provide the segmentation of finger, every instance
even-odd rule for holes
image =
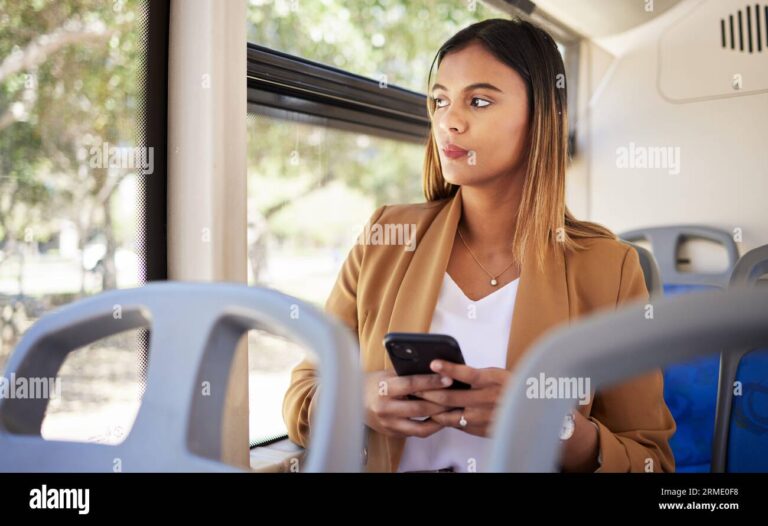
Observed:
[[[467,431],[471,429],[476,430],[488,425],[489,413],[485,410],[476,410],[468,409],[466,410],[458,409],[432,416],[431,420],[437,422],[446,427],[452,427],[461,430]],[[462,417],[464,418],[466,425],[462,427],[461,422]]]
[[[444,375],[468,384],[473,385],[480,383],[483,379],[482,373],[483,369],[477,369],[466,365],[454,363],[442,360],[433,360],[430,364],[431,370]]]
[[[381,380],[386,383],[385,392],[385,396],[394,397],[404,396],[419,391],[431,389],[441,389],[446,387],[452,383],[451,379],[445,376],[437,374],[427,374],[423,375],[419,375],[397,376]]]
[[[424,416],[429,416],[446,411],[448,407],[428,401],[410,401],[391,399],[386,401],[379,412],[379,415],[385,417],[397,417],[404,418]]]
[[[462,428],[458,423],[463,414],[469,423],[468,411],[461,409],[455,409],[431,416],[431,420],[446,427],[449,427]]]
[[[392,419],[387,421],[389,428],[395,432],[405,436],[414,436],[422,438],[425,438],[442,429],[443,425],[431,420],[427,420],[423,422],[418,422],[407,419]]]
[[[485,388],[481,389],[446,389],[419,391],[414,394],[420,398],[434,403],[453,408],[479,407],[492,406],[495,402],[496,398],[493,388]]]

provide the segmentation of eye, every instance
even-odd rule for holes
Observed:
[[[440,103],[442,100],[444,103],[444,99],[442,99],[438,97],[431,97],[432,100],[436,108],[440,108],[443,107]]]
[[[477,108],[483,108],[488,106],[492,103],[491,102],[484,99],[482,99],[478,97],[474,97],[471,99],[472,103],[470,104]],[[486,104],[481,106],[477,106],[473,105],[474,101],[479,101]]]

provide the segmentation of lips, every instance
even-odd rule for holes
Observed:
[[[454,144],[450,143],[443,147],[443,152],[446,157],[453,159],[459,158],[464,156],[468,154],[468,150],[462,148]]]

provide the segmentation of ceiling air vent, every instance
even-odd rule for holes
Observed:
[[[768,0],[699,0],[685,3],[689,6],[686,10],[676,10],[675,17],[661,32],[658,42],[658,91],[669,102],[679,103],[699,102],[716,98],[742,97],[756,95],[764,98],[768,92]],[[762,99],[759,108],[765,107]]]
[[[727,19],[720,19],[721,39],[721,46],[725,49],[737,50],[741,52],[762,52],[764,47],[768,50],[768,5],[753,4],[739,10],[734,14],[730,14]]]

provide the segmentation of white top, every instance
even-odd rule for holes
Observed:
[[[467,365],[477,368],[499,367],[505,368],[512,319],[519,278],[476,302],[468,298],[446,272],[429,332],[437,334],[447,334],[453,336],[459,344]],[[436,470],[451,467],[457,472],[482,472],[488,469],[491,439],[470,434],[459,429],[446,427],[426,438],[407,437],[398,472],[409,471]]]

